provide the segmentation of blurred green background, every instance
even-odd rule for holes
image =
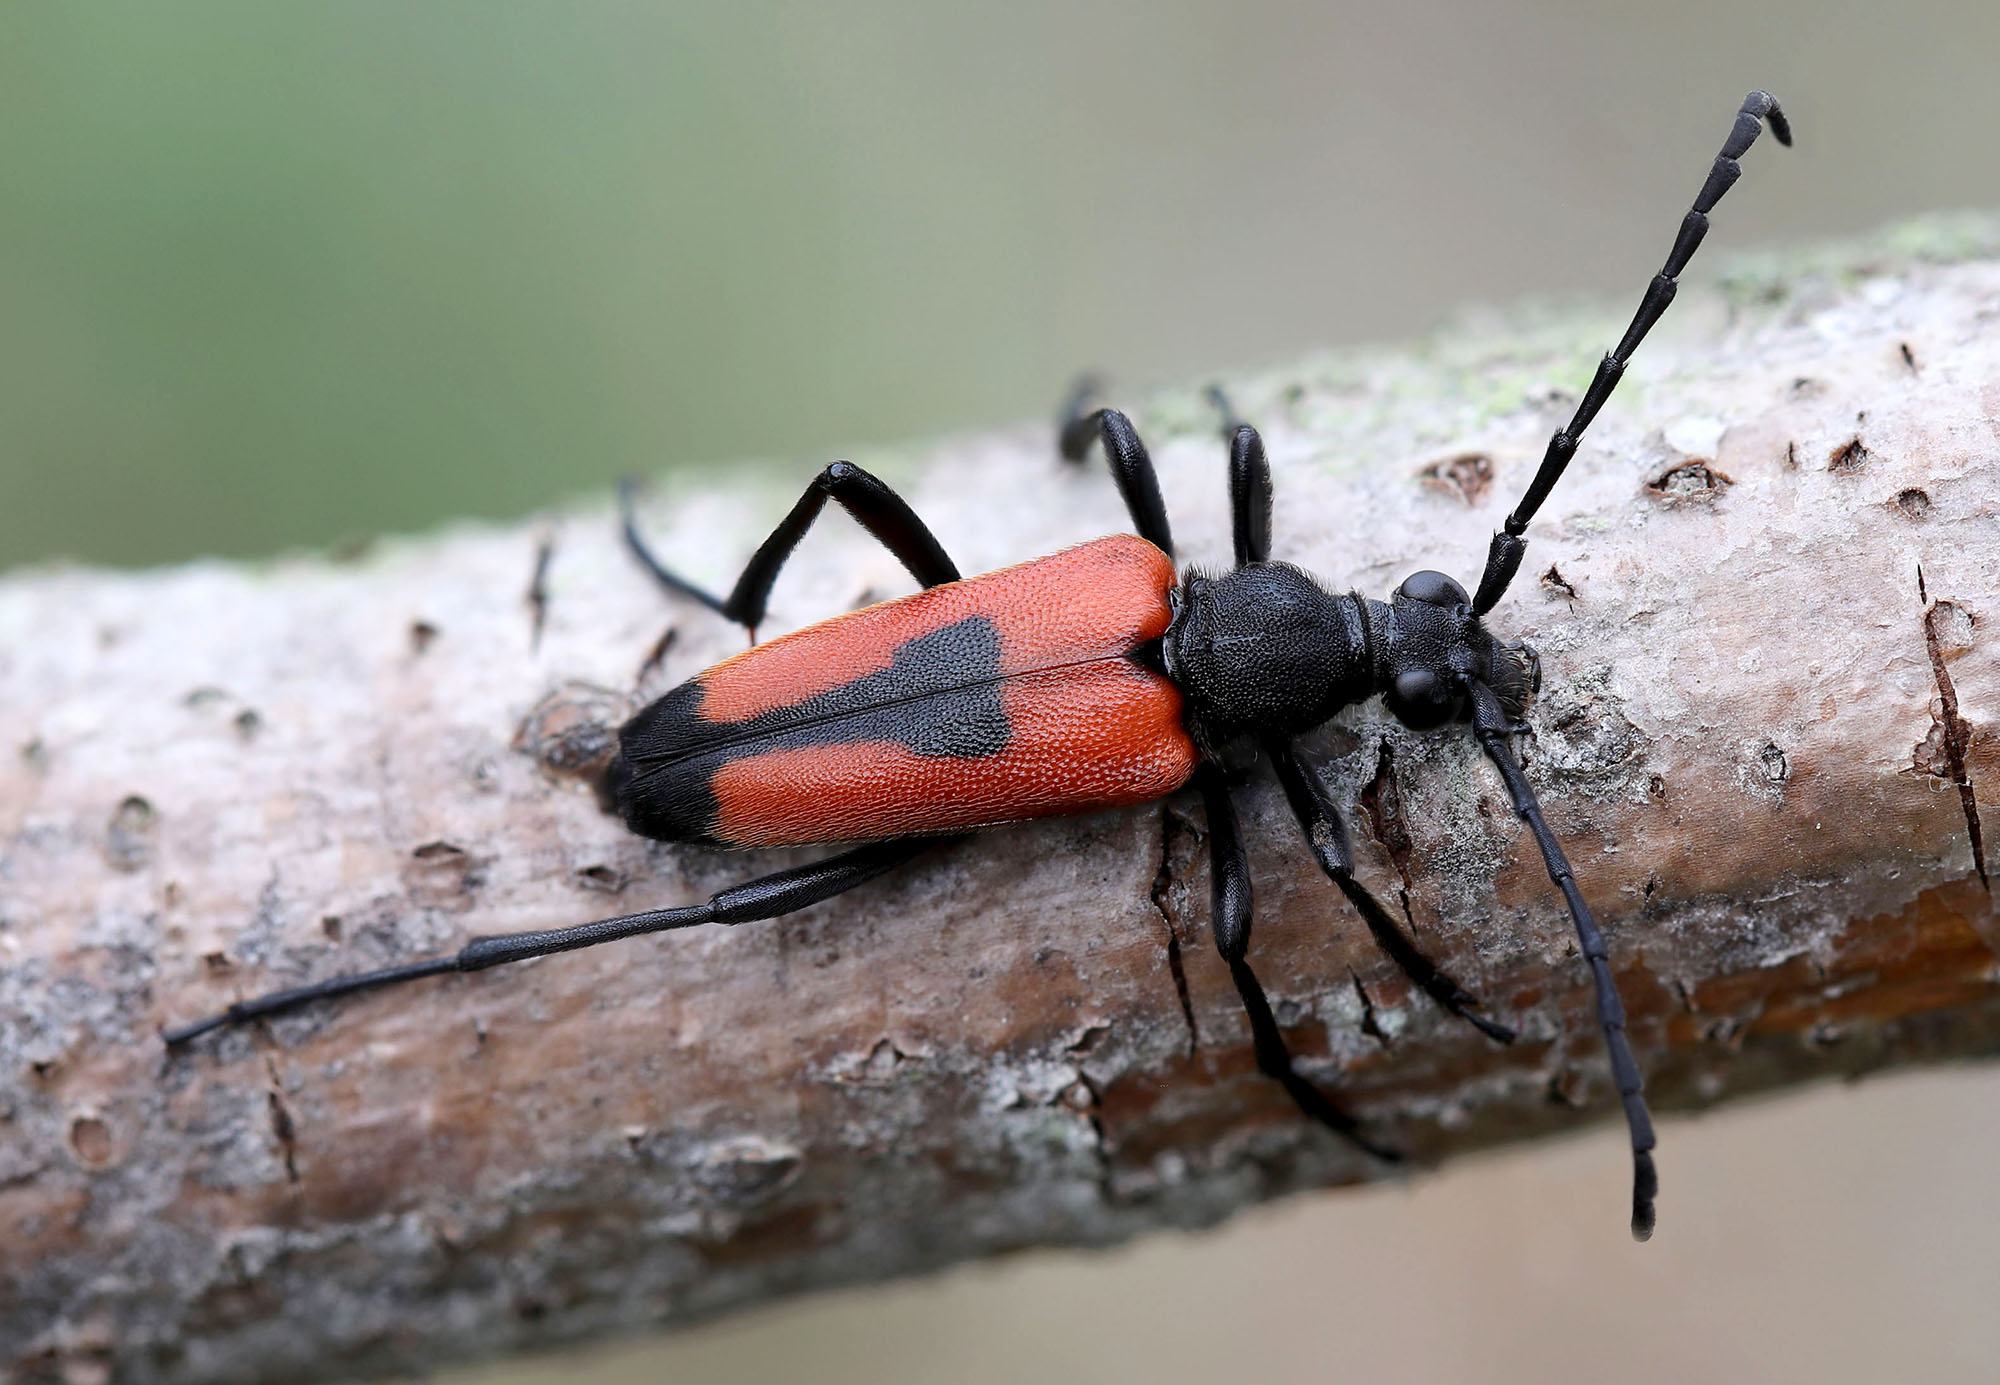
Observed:
[[[1746,90],[1768,85],[1795,120],[1798,149],[1759,144],[1693,277],[1741,246],[1856,231],[1919,209],[2000,205],[2000,5],[1954,0],[1629,4],[1560,0],[934,5],[375,3],[12,4],[0,9],[0,568],[65,556],[122,565],[273,551],[466,516],[513,517],[638,471],[754,464],[805,472],[837,455],[913,437],[1047,416],[1072,372],[1099,367],[1130,383],[1188,379],[1329,344],[1414,336],[1466,302],[1558,293],[1637,300]],[[1671,1121],[1673,1219],[1642,1253],[1603,1215],[1624,1175],[1617,1132],[1462,1164],[1412,1187],[1298,1200],[1200,1238],[1159,1238],[1111,1257],[1028,1256],[925,1283],[814,1300],[590,1358],[507,1367],[505,1380],[1113,1381],[1542,1380],[1984,1381],[2000,1378],[1999,1077],[1989,1067],[1821,1092],[1699,1123]]]
[[[1026,3],[980,9],[870,0],[859,5],[347,4],[7,5],[0,25],[0,566],[57,556],[133,566],[206,553],[248,555],[463,516],[511,517],[630,472],[758,459],[803,470],[847,449],[1047,414],[1073,371],[1102,367],[1128,383],[1180,378],[1332,343],[1411,335],[1463,300],[1559,291],[1637,296],[1745,89],[1768,84],[1796,115],[1797,157],[1757,152],[1752,179],[1724,207],[1717,248],[1865,227],[1910,208],[1998,202],[2000,6],[1954,3],[1635,6],[1446,0],[1407,5]]]

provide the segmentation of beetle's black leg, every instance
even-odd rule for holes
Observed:
[[[890,487],[850,461],[832,463],[811,483],[799,501],[750,560],[725,604],[724,615],[753,628],[762,622],[770,589],[785,561],[831,497],[899,558],[921,586],[928,587],[959,580],[959,571],[920,518]]]
[[[1261,438],[1253,426],[1244,423],[1236,426],[1230,438],[1229,477],[1235,564],[1239,567],[1266,561],[1269,555],[1272,508],[1272,479]]]
[[[1626,1015],[1609,966],[1607,949],[1601,931],[1576,885],[1570,865],[1544,819],[1537,800],[1509,742],[1514,727],[1493,690],[1476,681],[1466,685],[1474,705],[1474,729],[1483,748],[1501,774],[1517,814],[1527,823],[1540,848],[1549,876],[1561,892],[1571,914],[1583,956],[1591,969],[1596,997],[1597,1018],[1604,1035],[1613,1076],[1628,1127],[1634,1163],[1632,1230],[1635,1239],[1646,1240],[1653,1232],[1658,1181],[1652,1153],[1657,1141],[1642,1091],[1642,1079],[1626,1035]]]
[[[672,593],[693,599],[719,614],[725,614],[725,600],[680,576],[663,565],[652,552],[638,529],[635,510],[637,482],[628,476],[620,482],[618,496],[622,534],[627,548],[657,582]]]
[[[1281,1084],[1302,1111],[1377,1158],[1395,1163],[1402,1156],[1371,1142],[1360,1134],[1358,1123],[1298,1073],[1264,992],[1246,960],[1252,924],[1252,887],[1235,812],[1222,772],[1206,765],[1196,772],[1209,824],[1212,897],[1212,927],[1218,950],[1229,969],[1249,1018],[1258,1068]]]
[[[1272,511],[1272,480],[1262,441],[1256,429],[1238,416],[1228,396],[1219,385],[1211,384],[1203,391],[1222,418],[1221,435],[1229,447],[1229,480],[1235,565],[1239,568],[1268,560]]]
[[[1225,442],[1229,442],[1239,427],[1244,426],[1246,421],[1237,414],[1227,392],[1218,384],[1211,383],[1203,389],[1203,394],[1216,409],[1221,418],[1220,435]]]
[[[1628,360],[1673,299],[1678,277],[1700,244],[1709,226],[1707,215],[1742,173],[1738,160],[1756,140],[1766,119],[1780,144],[1791,144],[1790,127],[1774,97],[1757,90],[1745,98],[1729,135],[1681,226],[1662,270],[1653,278],[1625,335],[1602,360],[1571,421],[1553,434],[1541,465],[1522,498],[1493,539],[1473,604],[1475,614],[1485,615],[1501,598],[1517,571],[1526,549],[1522,537],[1530,520],[1561,477],[1582,436],[1619,381]]]
[[[1138,534],[1172,557],[1174,552],[1171,531],[1153,464],[1131,423],[1122,412],[1107,408],[1085,411],[1098,386],[1096,380],[1085,377],[1072,393],[1059,429],[1059,448],[1066,460],[1081,462],[1093,441],[1102,439],[1108,464]]]
[[[668,570],[653,556],[636,530],[629,482],[620,492],[624,534],[628,547],[653,576],[670,590],[699,601],[754,632],[765,616],[769,593],[783,565],[830,498],[837,502],[898,558],[925,588],[959,579],[958,570],[920,518],[889,486],[851,462],[841,461],[824,468],[749,561],[729,596],[722,600]]]
[[[1401,928],[1377,899],[1354,879],[1352,850],[1342,818],[1319,780],[1288,743],[1274,740],[1266,746],[1289,802],[1304,831],[1309,846],[1328,878],[1344,893],[1364,919],[1379,946],[1411,980],[1444,1009],[1461,1018],[1500,1043],[1511,1044],[1516,1036],[1513,1030],[1474,1012],[1484,1005],[1440,971]]]
[[[772,918],[799,910],[861,885],[950,838],[905,838],[863,846],[818,862],[769,875],[720,892],[705,903],[622,916],[566,928],[473,938],[458,954],[328,980],[268,994],[234,1004],[215,1016],[164,1031],[161,1037],[169,1047],[178,1046],[210,1030],[295,1008],[315,1001],[443,973],[475,971],[498,965],[644,934],[710,923],[735,924]]]
[[[1075,379],[1058,412],[1057,429],[1059,451],[1064,458],[1071,461],[1080,461],[1097,435],[1095,417],[1097,402],[1105,393],[1106,380],[1096,373],[1083,373]]]

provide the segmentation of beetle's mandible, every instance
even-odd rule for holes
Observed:
[[[634,554],[665,587],[755,631],[780,568],[831,497],[900,559],[925,590],[758,644],[669,692],[626,723],[607,784],[629,828],[648,837],[729,847],[865,842],[838,855],[725,890],[706,902],[552,930],[476,938],[457,954],[274,992],[164,1033],[167,1045],[309,1002],[440,973],[466,971],[668,929],[775,918],[856,887],[963,831],[1147,801],[1192,783],[1203,798],[1211,838],[1213,935],[1249,1017],[1258,1064],[1307,1114],[1381,1159],[1396,1158],[1295,1069],[1282,1032],[1249,961],[1252,883],[1221,757],[1244,746],[1268,755],[1312,852],[1391,957],[1439,1004],[1502,1043],[1514,1036],[1426,958],[1393,917],[1357,881],[1342,818],[1294,741],[1344,708],[1379,694],[1395,717],[1416,730],[1468,722],[1533,836],[1573,918],[1632,1144],[1632,1232],[1643,1240],[1654,1227],[1654,1134],[1602,937],[1510,744],[1540,679],[1533,650],[1497,639],[1482,624],[1521,566],[1526,529],[1657,319],[1765,122],[1788,145],[1789,125],[1770,94],[1751,92],[1625,334],[1607,355],[1492,545],[1474,594],[1440,572],[1416,572],[1386,602],[1327,591],[1305,571],[1270,559],[1271,477],[1257,430],[1225,414],[1235,565],[1223,573],[1176,572],[1170,528],[1150,458],[1127,417],[1077,392],[1063,418],[1059,449],[1073,463],[1100,441],[1136,530],[968,580],[902,498],[861,468],[840,461],[823,471],[753,557],[726,599],[684,580],[653,557],[625,508],[625,535]]]

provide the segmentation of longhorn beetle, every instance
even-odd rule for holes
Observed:
[[[1514,1036],[1435,966],[1352,874],[1353,858],[1337,807],[1298,751],[1295,738],[1373,695],[1413,730],[1469,720],[1567,904],[1587,966],[1633,1153],[1632,1233],[1644,1240],[1654,1227],[1655,1138],[1603,939],[1510,744],[1539,685],[1539,659],[1525,643],[1501,643],[1481,624],[1520,569],[1526,529],[1657,319],[1765,121],[1786,145],[1790,128],[1773,96],[1751,92],[1624,336],[1601,361],[1571,420],[1553,434],[1537,473],[1493,540],[1474,596],[1442,572],[1415,572],[1385,602],[1327,591],[1305,571],[1270,559],[1271,477],[1260,436],[1249,424],[1226,424],[1235,567],[1219,575],[1175,571],[1171,531],[1150,457],[1125,414],[1074,397],[1059,432],[1062,457],[1077,463],[1100,440],[1136,531],[965,580],[922,521],[887,485],[847,461],[826,467],[756,553],[725,600],[663,567],[639,535],[625,491],[623,532],[633,554],[664,587],[756,632],[778,571],[831,497],[898,558],[925,590],[843,615],[744,651],[670,691],[625,723],[606,784],[629,829],[647,837],[733,848],[863,842],[839,854],[725,890],[705,902],[556,929],[475,938],[456,954],[262,995],[162,1035],[174,1047],[210,1030],[326,998],[448,972],[468,971],[672,928],[777,918],[851,889],[972,828],[1152,801],[1193,781],[1211,832],[1213,935],[1249,1017],[1257,1063],[1307,1114],[1380,1159],[1396,1159],[1297,1071],[1249,957],[1252,889],[1222,754],[1243,745],[1267,754],[1318,863],[1409,978],[1444,1008],[1504,1043]]]

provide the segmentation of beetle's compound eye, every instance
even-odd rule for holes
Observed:
[[[1436,672],[1422,668],[1406,669],[1397,675],[1385,699],[1388,710],[1405,725],[1416,730],[1430,729],[1457,719],[1463,710],[1463,700],[1450,680]]]
[[[1442,681],[1434,672],[1422,669],[1413,669],[1401,673],[1395,678],[1394,695],[1397,702],[1413,706],[1438,703],[1444,700],[1444,691]]]
[[[1397,589],[1395,596],[1447,608],[1469,604],[1469,595],[1456,580],[1441,572],[1425,570],[1410,575]]]

